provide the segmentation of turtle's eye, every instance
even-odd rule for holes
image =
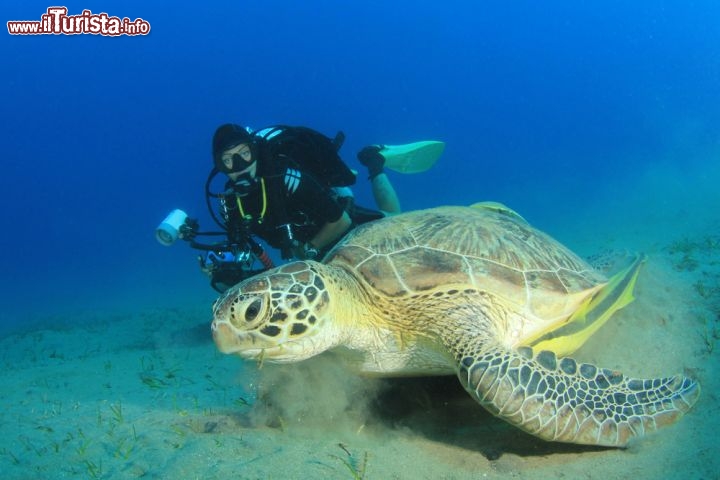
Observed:
[[[253,322],[257,318],[261,311],[263,303],[261,299],[256,298],[249,304],[245,310],[245,320],[248,322]]]

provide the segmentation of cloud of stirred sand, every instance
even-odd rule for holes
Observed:
[[[264,425],[273,427],[298,426],[346,431],[358,431],[366,424],[371,414],[371,405],[384,385],[382,380],[363,377],[351,372],[332,354],[325,354],[302,362],[290,364],[266,364],[258,371],[256,379],[257,399],[250,414],[252,422],[257,426]]]

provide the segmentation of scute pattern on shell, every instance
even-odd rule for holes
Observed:
[[[564,295],[585,290],[604,282],[605,278],[572,252],[548,236],[536,230],[518,218],[479,208],[444,207],[438,209],[414,212],[363,225],[353,232],[330,253],[326,261],[335,264],[345,264],[360,275],[377,290],[391,297],[421,292],[442,285],[456,284],[480,287],[485,291],[502,292],[512,303],[523,304],[531,297],[544,298],[548,294]],[[543,295],[532,295],[532,291],[542,291]]]

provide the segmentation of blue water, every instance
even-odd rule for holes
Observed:
[[[89,35],[0,36],[4,122],[0,186],[3,238],[0,298],[4,326],[19,324],[35,317],[91,308],[104,309],[159,307],[212,301],[214,296],[186,244],[165,249],[154,240],[154,228],[172,208],[183,208],[210,228],[202,190],[210,166],[210,138],[217,125],[230,121],[258,127],[278,123],[308,125],[331,135],[341,128],[348,136],[342,155],[356,169],[355,152],[365,144],[440,139],[448,144],[443,160],[426,175],[392,175],[406,209],[490,199],[506,202],[535,223],[554,224],[592,200],[594,189],[646,170],[659,160],[700,168],[720,150],[720,3],[714,1],[496,2],[274,1],[153,4],[136,0],[117,4],[89,1],[63,3],[73,15],[84,10],[149,21],[152,32],[146,36],[112,38]],[[4,20],[38,20],[51,4],[33,0],[0,7]],[[354,190],[362,203],[372,206],[367,182],[362,178]]]

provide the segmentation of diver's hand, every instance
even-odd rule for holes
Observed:
[[[196,237],[199,230],[199,220],[191,218],[186,218],[185,222],[180,226],[178,234],[179,238],[186,241],[192,241]]]
[[[380,152],[384,146],[372,145],[365,147],[358,152],[357,157],[361,164],[367,167],[370,179],[372,179],[383,172],[383,168],[385,163],[385,159]]]
[[[207,276],[211,278],[215,269],[215,265],[211,262],[206,262],[204,257],[199,255],[197,258],[201,272],[203,273]]]

